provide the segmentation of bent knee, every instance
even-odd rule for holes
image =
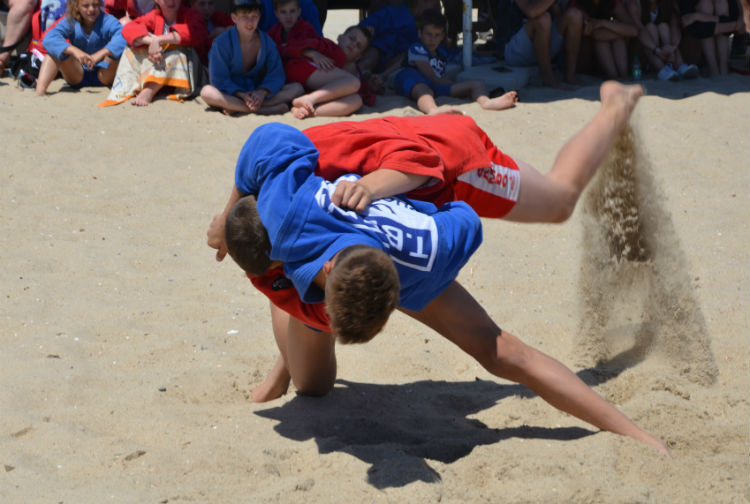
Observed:
[[[552,18],[549,12],[545,12],[537,17],[530,19],[528,22],[532,31],[534,32],[543,31],[550,31],[552,26]]]
[[[330,393],[334,386],[334,380],[315,381],[314,382],[295,384],[298,393],[304,395],[316,397],[321,397]]]

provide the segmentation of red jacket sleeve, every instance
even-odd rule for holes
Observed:
[[[170,29],[178,33],[181,39],[180,45],[190,46],[194,47],[201,61],[206,61],[208,40],[208,31],[199,12],[189,8],[179,7],[176,23]],[[144,15],[137,18],[124,26],[121,34],[132,48],[135,40],[150,33],[160,35],[163,31],[165,21],[158,8],[155,9]]]
[[[262,293],[276,306],[308,326],[324,332],[330,332],[329,320],[325,310],[325,303],[310,304],[302,302],[296,290],[291,282],[283,273],[283,269],[279,267],[270,270],[262,276],[255,276],[247,275],[255,287]]]

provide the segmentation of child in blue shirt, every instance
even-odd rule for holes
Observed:
[[[209,76],[211,84],[203,87],[200,95],[209,106],[220,108],[227,115],[235,112],[265,114],[286,113],[289,109],[288,102],[304,93],[303,87],[298,83],[285,84],[286,77],[283,68],[281,59],[274,41],[258,28],[262,13],[262,5],[259,0],[234,0],[230,16],[236,25],[215,39],[209,54]]]
[[[494,98],[489,98],[485,84],[479,81],[454,82],[445,77],[448,55],[443,43],[446,32],[446,18],[438,11],[432,10],[424,13],[420,19],[418,33],[420,41],[411,45],[408,52],[406,66],[398,71],[395,76],[395,85],[398,93],[416,101],[419,110],[427,114],[434,114],[447,112],[436,104],[435,97],[450,96],[460,98],[470,98],[486,110],[503,110],[514,106],[517,100],[517,91],[510,91]]]
[[[59,71],[67,83],[75,89],[87,86],[110,86],[114,79],[120,57],[127,43],[121,34],[122,25],[116,18],[102,11],[99,0],[68,0],[66,18],[57,23],[45,36],[42,43],[48,53],[42,63],[35,91],[37,95],[42,96],[46,94],[48,87]]]

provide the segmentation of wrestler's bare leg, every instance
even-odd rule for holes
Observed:
[[[483,367],[496,376],[525,385],[554,407],[604,430],[631,437],[655,448],[663,454],[670,455],[664,442],[641,429],[625,415],[600,396],[562,363],[525,344],[513,335],[499,328],[474,298],[456,282],[452,283],[447,289],[431,302],[420,312],[402,311],[431,327],[477,360]]]
[[[603,82],[600,90],[601,106],[594,118],[566,143],[560,151],[549,173],[543,175],[525,162],[517,161],[521,172],[521,185],[518,202],[504,219],[520,222],[563,222],[571,215],[580,196],[599,168],[623,127],[628,121],[643,91],[641,85],[624,85],[614,81]]]
[[[264,382],[252,391],[253,402],[261,402],[271,400],[281,396],[286,392],[290,378],[299,393],[310,395],[326,395],[333,387],[336,375],[335,339],[328,333],[311,329],[278,308],[272,305],[271,308],[274,333],[281,355]]]

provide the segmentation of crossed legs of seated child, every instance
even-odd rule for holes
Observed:
[[[59,72],[67,83],[75,87],[82,84],[87,77],[86,72],[94,72],[101,86],[111,86],[119,63],[108,56],[104,56],[100,58],[95,55],[89,55],[71,45],[68,49],[72,54],[64,60],[58,60],[48,54],[44,57],[36,84],[35,93],[40,96],[45,95],[49,86]],[[101,59],[110,65],[106,68],[94,67]]]
[[[362,99],[357,93],[361,84],[358,78],[350,73],[337,67],[327,70],[317,70],[311,74],[305,83],[310,92],[297,97],[292,102],[292,114],[298,119],[314,116],[347,116],[357,111],[362,105]]]
[[[274,114],[282,114],[289,111],[288,103],[303,93],[304,89],[299,83],[286,83],[272,98],[266,98],[268,93],[265,89],[248,92],[239,92],[232,94],[224,93],[212,85],[206,85],[201,90],[200,97],[210,106],[218,108],[225,114],[230,115],[237,113],[253,113],[265,115]]]

